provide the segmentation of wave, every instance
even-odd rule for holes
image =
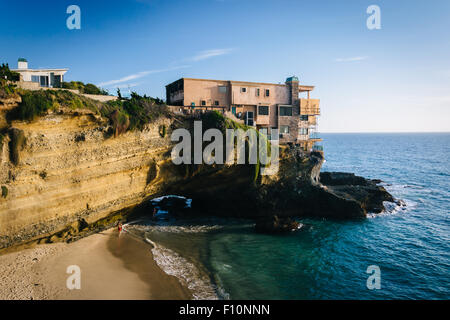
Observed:
[[[385,209],[383,212],[379,213],[369,213],[367,214],[367,218],[373,218],[383,216],[394,215],[396,214],[409,212],[417,206],[417,203],[413,201],[409,200],[399,200],[401,201],[397,203],[389,202],[383,202]]]
[[[138,230],[144,232],[148,231],[150,227],[152,231],[168,233],[205,233],[223,228],[223,226],[217,225],[191,225],[193,224],[177,225],[165,224],[159,220],[159,224],[155,224],[150,226],[146,225],[142,225],[134,224],[132,229]]]
[[[182,285],[186,286],[192,293],[194,300],[216,300],[225,296],[226,296],[224,290],[216,286],[212,283],[207,275],[202,273],[195,265],[177,253],[161,245],[154,242],[147,238],[144,239],[153,246],[152,251],[154,259],[159,267],[166,273],[178,278]]]

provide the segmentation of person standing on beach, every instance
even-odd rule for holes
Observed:
[[[122,232],[123,227],[121,222],[119,222],[118,225],[118,231],[120,235],[121,230]]]

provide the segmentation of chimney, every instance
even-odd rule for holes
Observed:
[[[24,58],[19,58],[18,61],[18,69],[28,69],[28,63],[26,59]]]
[[[290,97],[289,97],[291,106],[292,105],[296,105],[298,100],[299,100],[299,81],[298,77],[294,76],[293,76],[286,79],[287,86],[288,84]]]

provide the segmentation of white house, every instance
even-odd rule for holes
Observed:
[[[29,69],[27,60],[23,58],[18,58],[18,69],[13,69],[11,70],[20,74],[21,81],[26,82],[30,82],[37,83],[37,86],[44,87],[60,87],[63,81],[64,74],[69,70],[67,69]]]

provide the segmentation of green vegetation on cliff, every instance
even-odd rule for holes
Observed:
[[[212,112],[207,112],[201,115],[202,125],[203,132],[211,128],[216,128],[220,130],[225,134],[227,129],[241,130],[246,131],[250,130],[254,132],[257,138],[263,142],[267,149],[267,156],[270,157],[271,153],[271,145],[266,136],[262,134],[257,130],[253,127],[237,122],[231,119],[226,117],[221,113],[217,111],[210,111]],[[247,161],[249,158],[249,154],[247,154],[251,148],[256,148],[257,152],[257,160],[255,166],[255,172],[254,181],[257,181],[260,176],[260,172],[261,164],[260,154],[261,150],[256,146],[251,144],[253,141],[250,139],[246,138],[246,157]],[[223,143],[226,143],[225,138]],[[259,143],[256,140],[255,143]]]
[[[0,65],[0,79],[4,80],[15,81],[19,81],[20,77],[19,73],[11,71],[9,68],[9,65],[7,64],[2,63],[2,65]]]
[[[8,113],[8,119],[15,120],[32,121],[38,117],[45,115],[50,111],[56,111],[65,108],[72,110],[89,110],[106,118],[109,119],[116,135],[120,134],[129,130],[142,130],[146,124],[151,122],[162,116],[166,116],[170,113],[167,108],[160,99],[145,96],[141,96],[133,92],[130,98],[106,102],[106,103],[94,100],[67,90],[41,90],[35,91],[21,90],[22,101],[19,106]]]
[[[73,110],[80,109],[87,109],[99,114],[102,107],[102,103],[96,101],[73,93],[67,90],[44,90],[32,91],[25,90],[21,93],[22,101],[18,107],[14,109],[9,113],[8,117],[13,120],[22,120],[31,121],[40,116],[44,115],[50,110],[55,111],[62,107],[68,108]]]
[[[104,95],[109,95],[108,91],[105,90],[96,86],[96,85],[90,83],[84,84],[83,82],[79,81],[73,81],[69,82],[63,82],[61,86],[62,88],[67,89],[77,90],[81,93],[87,94]]]
[[[4,79],[0,79],[0,99],[6,99],[12,96],[18,91],[17,88],[15,84],[11,83]]]
[[[163,104],[162,100],[146,96],[147,95],[141,96],[132,91],[130,99],[122,99],[108,102],[102,111],[102,115],[106,116],[112,120],[114,127],[126,126],[120,130],[122,132],[128,130],[136,130],[134,129],[142,130],[145,125],[157,119],[162,116],[167,116],[169,113],[167,106]]]
[[[2,198],[7,198],[8,194],[8,190],[6,186],[1,186],[1,194]]]

